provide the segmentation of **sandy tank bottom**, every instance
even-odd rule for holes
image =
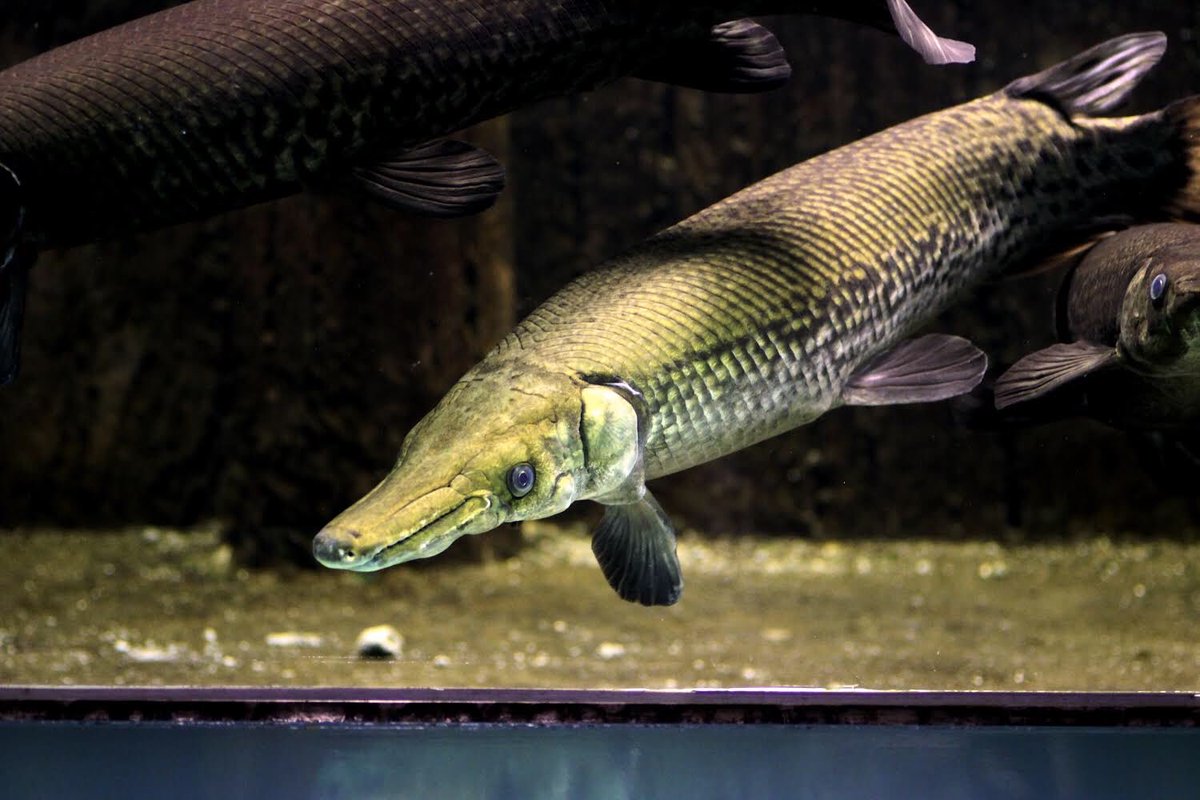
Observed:
[[[0,567],[0,682],[11,684],[314,685],[413,687],[731,687],[772,685],[901,689],[1200,690],[1200,543],[1089,538],[1049,544],[917,541],[817,542],[747,536],[713,539],[685,533],[678,545],[687,587],[677,607],[648,609],[622,602],[612,593],[595,564],[584,527],[534,523],[525,525],[526,547],[517,558],[476,565],[430,562],[364,575],[321,570],[248,570],[237,566],[217,531],[148,528],[115,532],[7,531],[0,534],[6,553]],[[358,658],[355,641],[364,627],[393,625],[404,639],[398,656],[386,660]]]

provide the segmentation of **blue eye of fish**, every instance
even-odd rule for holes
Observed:
[[[1153,277],[1149,289],[1149,295],[1151,302],[1157,306],[1161,305],[1167,286],[1168,280],[1166,274],[1160,273]]]
[[[509,471],[506,480],[508,488],[512,495],[517,498],[525,496],[532,490],[535,480],[535,471],[532,465],[525,463],[513,466]]]

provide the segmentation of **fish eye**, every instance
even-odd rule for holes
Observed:
[[[1159,273],[1152,278],[1149,289],[1149,296],[1152,303],[1157,307],[1161,306],[1166,291],[1168,280],[1167,276],[1163,273]]]
[[[507,487],[515,499],[526,495],[532,490],[536,475],[534,467],[528,463],[522,463],[514,466],[508,471],[506,479]]]

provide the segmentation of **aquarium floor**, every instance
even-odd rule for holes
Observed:
[[[116,532],[9,531],[0,534],[6,555],[0,565],[0,683],[252,685],[599,687],[669,688],[780,685],[819,687],[1066,690],[1200,690],[1200,544],[1096,538],[1049,544],[1002,544],[983,542],[814,542],[750,536],[717,540],[685,534],[679,548],[687,584],[682,601],[672,608],[645,609],[618,600],[603,580],[582,527],[528,524],[528,545],[518,558],[475,565],[432,563],[365,575],[318,570],[248,570],[237,566],[216,531],[175,531],[153,528]],[[364,660],[354,654],[361,629],[390,624],[404,636],[403,652],[393,660]]]

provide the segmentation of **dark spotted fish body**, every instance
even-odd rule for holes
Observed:
[[[661,3],[612,2],[331,0],[195,0],[70,44],[0,72],[0,160],[19,175],[30,215],[26,226],[39,241],[57,246],[198,217],[295,192],[305,185],[349,179],[354,166],[367,167],[473,123],[547,96],[591,88],[628,73],[646,61],[651,42],[700,36],[719,20],[707,8],[684,21]]]
[[[657,0],[195,0],[64,46],[0,72],[0,206],[15,205],[21,216],[17,239],[0,241],[0,279],[25,263],[36,248],[80,243],[197,218],[294,193],[303,187],[351,184],[398,208],[441,217],[472,213],[490,204],[503,185],[503,170],[489,155],[462,143],[429,143],[453,131],[546,97],[587,90],[629,74],[728,91],[752,91],[776,87],[789,75],[788,63],[773,35],[741,16],[748,13],[821,13],[891,27],[931,61],[971,60],[972,47],[933,36],[902,0],[856,0],[802,4],[780,0],[679,3]],[[0,330],[0,383],[15,367],[15,332]],[[20,309],[12,287],[0,285],[0,322]],[[0,235],[11,226],[0,219]]]
[[[605,576],[622,598],[650,605],[674,603],[683,584],[670,520],[647,490],[644,481],[714,459],[805,423],[837,406],[924,402],[962,395],[977,386],[986,368],[985,356],[963,339],[938,333],[905,339],[981,279],[1048,254],[1115,215],[1162,217],[1200,212],[1200,98],[1182,101],[1161,112],[1130,118],[1094,117],[1122,100],[1165,51],[1162,34],[1135,34],[1112,40],[987,97],[907,122],[769,177],[684,221],[595,272],[585,274],[539,307],[458,383],[407,437],[396,466],[379,486],[317,534],[313,552],[324,565],[370,571],[439,552],[458,536],[483,532],[504,522],[549,516],[584,498],[606,506],[592,546]]]

